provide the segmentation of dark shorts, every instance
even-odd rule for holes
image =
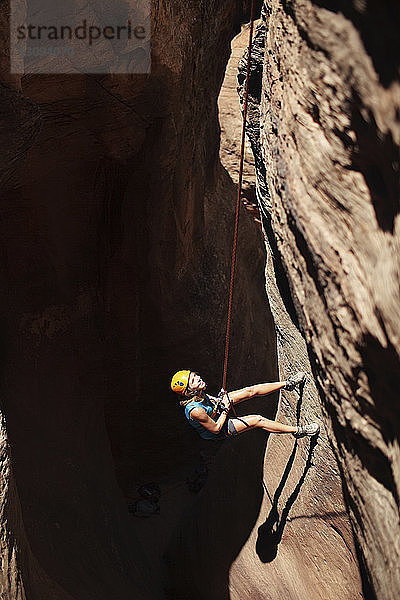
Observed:
[[[229,418],[227,418],[221,430],[221,432],[224,436],[225,438],[234,436],[238,435],[238,433],[235,428],[233,421]]]
[[[209,439],[213,439],[217,441],[223,440],[238,435],[238,433],[230,416],[232,415],[232,411],[229,411],[226,419],[219,433],[214,435],[213,438],[207,438]],[[221,412],[218,411],[214,417],[215,420],[219,418]]]

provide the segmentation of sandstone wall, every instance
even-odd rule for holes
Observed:
[[[386,600],[399,596],[399,410],[398,391],[400,375],[399,352],[399,183],[400,99],[398,43],[399,9],[395,2],[322,2],[272,0],[265,3],[265,33],[259,31],[261,51],[265,37],[265,58],[256,55],[253,69],[263,73],[253,92],[253,142],[258,170],[258,195],[275,261],[275,270],[286,275],[293,306],[289,308],[304,334],[310,361],[323,405],[328,435],[334,446],[344,483],[344,490],[364,572],[365,593]]]
[[[137,543],[120,487],[127,493],[132,482],[167,474],[193,451],[193,437],[185,427],[174,397],[167,389],[172,371],[187,366],[210,372],[211,385],[219,385],[222,356],[226,290],[230,251],[233,186],[217,162],[219,133],[215,105],[232,38],[249,3],[230,1],[177,2],[153,3],[153,63],[151,76],[103,77],[76,75],[9,77],[7,47],[8,5],[1,5],[1,126],[2,152],[1,247],[2,404],[5,420],[2,450],[1,542],[4,558],[0,577],[3,598],[41,600],[152,598],[160,596],[159,573],[153,573]],[[245,364],[231,376],[232,385],[253,376],[262,380],[268,344],[262,280],[262,251],[249,234],[247,252],[237,267],[242,283],[240,310],[254,315],[234,336],[232,358]]]
[[[239,414],[260,413],[289,423],[319,421],[323,427],[316,443],[305,439],[296,444],[291,436],[271,435],[267,441],[261,432],[250,432],[224,446],[218,454],[208,482],[182,520],[168,553],[172,585],[171,598],[183,598],[217,600],[224,598],[256,598],[271,600],[282,597],[300,600],[304,598],[359,600],[362,596],[358,562],[351,528],[343,497],[340,473],[324,426],[319,394],[310,376],[301,393],[282,391],[278,410],[276,398],[268,397],[239,405]],[[263,310],[272,309],[275,329],[268,334],[276,340],[279,363],[269,364],[264,372],[272,379],[279,375],[281,379],[298,370],[312,373],[307,351],[282,273],[273,264],[274,251],[267,242],[267,282],[268,302]],[[237,180],[238,151],[240,147],[241,117],[236,85],[239,58],[247,46],[249,30],[245,28],[233,42],[233,48],[219,99],[219,116],[222,128],[220,155],[233,180]],[[265,29],[261,23],[257,31],[250,82],[251,101],[249,134],[254,147],[258,148],[259,110],[257,102],[261,89],[262,61]],[[249,160],[246,166],[246,195],[254,198],[255,176]],[[259,175],[258,196],[266,185],[260,178],[261,160],[255,152]],[[239,82],[243,82],[247,64],[245,59],[240,64]],[[261,239],[261,232],[255,228],[253,234]],[[207,573],[207,577],[195,576],[199,573]],[[239,254],[244,251],[243,245],[239,245]]]
[[[167,387],[173,370],[192,366],[206,375],[212,390],[220,386],[233,215],[234,186],[218,161],[219,133],[216,102],[232,38],[248,11],[248,1],[153,2],[153,63],[151,76],[9,76],[6,51],[1,52],[1,131],[3,146],[1,177],[2,327],[2,404],[4,413],[2,447],[1,547],[6,558],[1,571],[2,594],[6,599],[99,600],[160,597],[160,573],[153,573],[137,543],[120,489],[129,494],[131,482],[170,474],[198,447]],[[385,172],[386,157],[396,146],[393,69],[379,61],[368,11],[365,41],[355,33],[355,14],[344,16],[330,8],[290,2],[271,4],[261,121],[263,153],[255,161],[264,166],[272,199],[276,252],[286,270],[297,315],[288,307],[298,335],[296,317],[305,333],[319,390],[323,396],[330,438],[336,439],[354,525],[375,585],[384,599],[394,583],[382,577],[382,563],[395,558],[394,522],[397,436],[394,396],[397,360],[395,279],[393,275],[397,208],[392,171]],[[323,593],[356,599],[360,593],[352,539],[338,489],[338,474],[330,461],[322,472],[311,468],[313,456],[310,446],[270,445],[270,462],[264,465],[265,435],[254,433],[222,449],[207,487],[183,520],[169,556],[176,560],[170,583],[173,597],[236,597],[264,595],[285,593],[296,572],[289,597],[302,598],[320,572],[326,574]],[[229,387],[278,377],[274,326],[263,290],[263,255],[257,225],[242,219]],[[304,541],[316,492],[325,526],[311,540],[319,550],[306,559],[310,580],[301,579],[302,546],[296,545],[296,534]],[[206,591],[190,572],[210,547],[215,554]],[[289,542],[273,562],[281,533],[275,516],[281,493],[280,516]],[[284,397],[283,413],[292,420],[300,406],[296,395]],[[318,408],[316,390],[307,386],[308,419]],[[327,85],[335,86],[334,111],[320,100]],[[274,415],[277,398],[268,407],[260,400],[251,410]],[[2,40],[7,38],[7,5],[1,7]],[[383,188],[390,191],[391,205],[379,202]],[[337,550],[333,563],[323,555],[323,547]],[[331,481],[334,508],[323,496]],[[387,527],[381,519],[381,505],[392,519]],[[374,189],[372,203],[360,201],[368,198],[368,185]],[[314,449],[320,467],[326,454]],[[372,74],[382,66],[381,82]],[[325,434],[320,450],[329,451]],[[372,161],[369,146],[379,150]],[[291,50],[279,55],[291,40]],[[369,62],[364,43],[374,57]]]

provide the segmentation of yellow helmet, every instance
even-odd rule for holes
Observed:
[[[189,378],[191,371],[189,370],[181,370],[176,372],[172,378],[171,383],[171,390],[181,395],[185,394],[189,384]]]

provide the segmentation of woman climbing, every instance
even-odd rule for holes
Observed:
[[[189,422],[198,432],[201,438],[215,440],[237,435],[251,429],[259,428],[272,433],[290,433],[296,438],[307,436],[313,436],[319,433],[319,425],[315,423],[301,426],[286,425],[266,418],[260,415],[248,415],[241,417],[234,415],[229,415],[234,405],[255,396],[261,396],[270,394],[281,389],[291,390],[305,382],[306,376],[304,372],[299,372],[292,376],[286,381],[258,384],[230,392],[224,392],[221,398],[216,398],[205,393],[206,384],[196,372],[185,370],[176,372],[171,381],[171,389],[183,398],[180,403],[185,408],[185,415]]]

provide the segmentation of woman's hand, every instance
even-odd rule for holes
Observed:
[[[221,402],[224,411],[227,412],[231,409],[230,408],[231,405],[227,395],[226,395],[222,401],[222,404]]]

